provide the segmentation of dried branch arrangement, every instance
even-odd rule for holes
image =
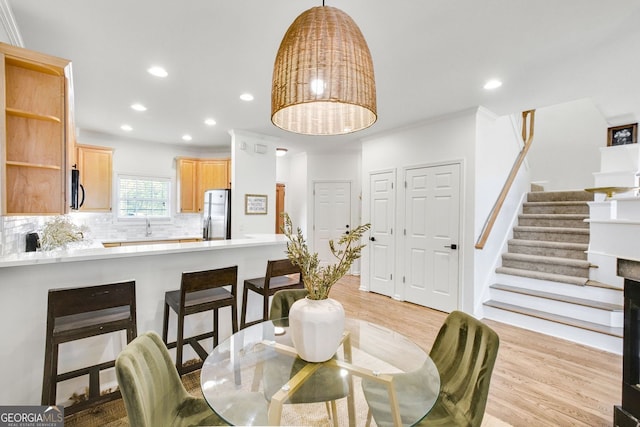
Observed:
[[[332,255],[338,260],[335,264],[320,266],[319,258],[317,253],[310,254],[307,244],[300,228],[294,234],[292,223],[288,214],[284,213],[284,223],[283,232],[288,239],[287,248],[287,255],[293,264],[300,267],[304,284],[309,294],[310,299],[316,300],[327,299],[332,286],[343,276],[348,272],[352,264],[360,257],[362,248],[366,245],[360,243],[361,236],[370,229],[370,224],[361,225],[340,237],[336,245],[333,240],[328,241]]]
[[[46,223],[41,234],[41,245],[43,250],[52,250],[58,248],[64,248],[69,243],[83,240],[83,229],[74,224],[66,217],[62,216],[59,216]]]

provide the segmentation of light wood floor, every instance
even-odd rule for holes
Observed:
[[[497,362],[493,372],[486,413],[514,426],[613,426],[613,406],[621,403],[622,357],[613,354],[494,321],[484,321],[497,332],[501,340]],[[348,276],[332,287],[331,296],[342,303],[348,316],[372,321],[400,332],[429,351],[437,333],[447,314],[413,304],[397,301],[381,295],[359,290],[359,277]]]

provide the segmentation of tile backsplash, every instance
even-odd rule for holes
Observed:
[[[144,219],[116,221],[112,213],[72,213],[68,215],[73,223],[86,229],[84,239],[87,244],[94,242],[98,245],[104,241],[131,240],[148,238],[167,239],[186,237],[200,237],[202,233],[202,216],[198,214],[177,214],[169,221],[158,221],[151,219],[151,236],[146,236],[146,225]],[[25,252],[26,246],[26,234],[33,232],[40,232],[44,226],[53,217],[47,216],[5,216],[0,218],[0,254],[4,255]]]

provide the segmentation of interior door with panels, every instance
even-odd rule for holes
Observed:
[[[370,291],[392,297],[394,293],[394,285],[393,274],[395,267],[395,245],[394,241],[395,209],[396,190],[395,185],[396,175],[395,170],[370,174],[370,219],[371,225],[369,247],[370,259],[369,263],[370,275]]]
[[[351,214],[351,186],[350,182],[316,182],[314,185],[314,228],[313,226],[314,237],[313,241],[314,251],[318,253],[321,265],[326,265],[336,261],[329,248],[329,240],[333,240],[337,242],[341,235],[350,230]]]
[[[405,176],[405,205],[404,292],[404,300],[446,312],[450,312],[458,308],[459,280],[459,254],[458,250],[460,223],[460,163],[406,169]]]

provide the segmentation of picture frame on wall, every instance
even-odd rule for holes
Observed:
[[[622,125],[621,126],[609,127],[608,130],[607,146],[614,146],[632,144],[637,143],[637,122],[632,124]]]
[[[245,215],[267,215],[268,195],[245,194]]]

